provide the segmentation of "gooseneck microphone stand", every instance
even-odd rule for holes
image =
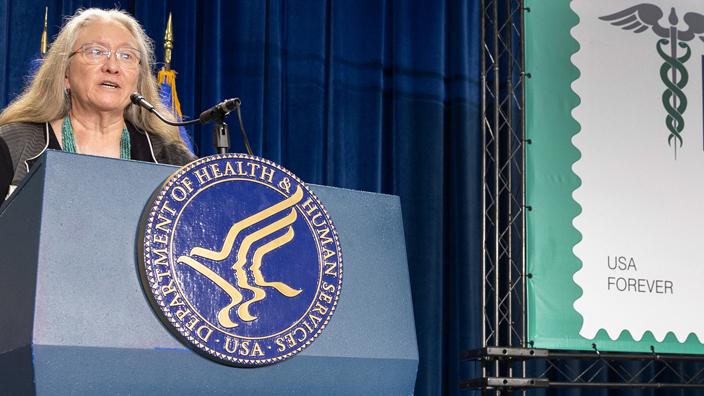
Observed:
[[[216,121],[213,127],[213,143],[217,154],[223,154],[227,153],[230,146],[229,129],[223,118],[223,119]]]
[[[236,108],[241,132],[248,154],[253,156],[244,128],[242,120],[240,107],[241,101],[237,98],[227,100],[208,110],[202,113],[199,118],[185,122],[174,122],[166,119],[155,110],[154,106],[145,100],[140,94],[135,92],[129,96],[132,103],[140,106],[157,116],[160,120],[169,125],[176,126],[184,126],[193,125],[199,123],[206,124],[215,121],[213,129],[213,143],[217,154],[223,154],[227,153],[230,146],[229,128],[224,121],[231,111]]]
[[[215,120],[213,128],[213,143],[217,154],[225,154],[230,147],[229,126],[224,122],[225,119],[233,109],[237,109],[243,138],[249,154],[252,155],[251,149],[242,124],[240,106],[241,101],[237,98],[225,101],[201,114],[199,121],[203,123],[208,123]]]

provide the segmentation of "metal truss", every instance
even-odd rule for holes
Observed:
[[[484,0],[482,4],[481,32],[482,36],[482,107],[483,115],[482,132],[484,152],[483,157],[483,228],[484,234],[482,267],[484,278],[482,289],[482,304],[483,310],[482,333],[483,346],[526,347],[525,292],[525,235],[524,150],[524,130],[523,113],[525,98],[523,87],[524,76],[523,41],[523,0]],[[482,364],[482,377],[524,375],[525,363],[515,373],[513,365],[504,365],[496,359],[491,367],[487,364]]]
[[[553,351],[545,349],[500,347],[485,347],[462,352],[461,359],[482,363],[486,361],[491,362],[500,362],[506,365],[524,365],[530,361],[529,372],[536,376],[490,376],[462,381],[460,385],[460,389],[477,389],[499,392],[544,388],[562,389],[567,388],[595,389],[667,389],[700,390],[704,389],[704,356],[693,355],[643,353],[611,353],[595,350],[591,352]]]
[[[525,149],[531,142],[525,139],[524,109],[525,99],[524,81],[531,76],[525,72],[524,51],[524,15],[531,10],[524,8],[523,0],[481,0],[482,132],[483,149],[482,168],[483,188],[482,329],[482,348],[462,352],[460,358],[481,365],[480,378],[463,380],[460,384],[461,389],[473,389],[497,394],[539,388],[652,388],[704,389],[704,356],[641,354],[606,353],[595,350],[590,352],[553,351],[533,348],[527,340],[526,317],[526,272],[525,214],[532,209],[525,203]]]

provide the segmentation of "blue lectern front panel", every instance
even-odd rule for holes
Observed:
[[[33,317],[32,341],[34,386],[39,395],[96,393],[121,394],[249,394],[412,394],[415,381],[418,358],[399,201],[398,197],[318,186],[310,186],[331,214],[341,239],[344,268],[343,288],[336,314],[317,340],[297,356],[282,363],[255,369],[241,369],[220,365],[193,353],[171,335],[156,317],[141,287],[136,262],[138,225],[149,196],[178,168],[56,152],[48,152],[24,185],[20,187],[0,219],[0,234],[29,210],[34,218],[23,226],[35,234],[0,262],[5,268],[21,261],[20,281],[26,283],[36,273],[36,298],[0,291],[8,300],[0,302],[0,317],[18,303],[25,319]],[[26,332],[17,332],[17,341],[0,341],[3,351],[19,350],[31,337]],[[0,326],[8,325],[0,319]]]

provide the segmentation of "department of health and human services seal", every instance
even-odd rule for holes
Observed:
[[[293,174],[273,162],[243,154],[223,154],[200,159],[178,170],[156,191],[144,213],[140,230],[139,270],[145,292],[155,311],[167,328],[182,342],[203,356],[224,364],[243,367],[263,366],[288,359],[312,343],[323,331],[335,311],[342,284],[342,259],[339,240],[330,216],[313,192]]]

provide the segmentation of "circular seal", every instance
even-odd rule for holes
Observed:
[[[228,365],[247,367],[268,365],[288,359],[312,343],[326,326],[335,311],[342,284],[342,261],[339,240],[330,216],[314,193],[293,174],[273,162],[245,154],[226,154],[202,158],[178,170],[155,192],[143,215],[140,233],[139,269],[143,287],[155,311],[167,328],[186,345],[207,358]]]

